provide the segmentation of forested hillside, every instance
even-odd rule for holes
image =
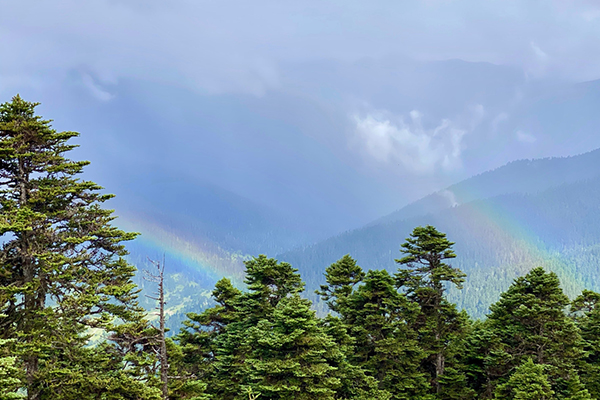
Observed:
[[[536,193],[557,186],[593,178],[600,175],[600,149],[576,156],[514,161],[496,169],[488,171],[450,186],[444,190],[433,193],[373,222],[369,225],[400,220],[440,211],[450,207],[476,200],[489,198],[505,194],[518,193]]]
[[[600,258],[597,202],[600,197],[600,149],[579,156],[517,161],[458,183],[409,205],[362,228],[345,233],[316,244],[282,253],[277,257],[299,268],[309,290],[307,296],[316,303],[315,307],[324,314],[325,308],[311,292],[319,285],[327,265],[350,252],[364,268],[393,269],[399,245],[415,225],[433,224],[456,239],[460,256],[452,262],[470,275],[462,292],[450,291],[450,298],[474,316],[481,317],[489,306],[514,278],[537,266],[544,266],[558,273],[568,295],[573,296],[584,286],[598,291],[597,262]],[[228,276],[239,288],[243,283],[243,261],[253,255],[283,248],[288,231],[294,238],[294,230],[279,229],[274,218],[252,223],[252,210],[239,205],[247,214],[232,212],[232,217],[209,239],[202,232],[211,228],[186,219],[186,214],[194,212],[191,204],[196,200],[185,200],[181,208],[162,217],[159,209],[131,227],[142,227],[157,220],[158,224],[143,231],[148,232],[131,245],[130,261],[141,268],[147,268],[148,258],[159,259],[166,252],[168,268],[167,288],[171,294],[168,306],[169,326],[175,328],[185,317],[186,312],[210,304],[209,291],[220,276]],[[222,217],[214,216],[208,220],[226,219],[228,209],[223,205]],[[148,309],[153,308],[153,301],[143,298],[142,304]],[[251,237],[241,252],[237,241]],[[274,240],[272,246],[262,247],[260,242]],[[243,226],[237,239],[235,224]],[[135,283],[147,287],[139,275]],[[252,238],[254,226],[259,234]],[[298,243],[301,239],[289,239]]]
[[[473,315],[481,317],[501,291],[505,290],[513,279],[536,266],[544,266],[559,274],[566,292],[572,296],[586,286],[598,290],[598,270],[600,234],[600,212],[598,208],[600,197],[600,152],[596,151],[576,157],[516,162],[453,186],[446,191],[435,194],[363,228],[348,232],[314,245],[282,254],[278,257],[291,263],[300,269],[310,288],[316,288],[321,278],[324,267],[346,254],[352,254],[362,267],[392,270],[399,255],[398,246],[414,226],[432,224],[446,232],[457,241],[457,249],[460,255],[452,264],[469,274],[464,290],[459,293],[452,291],[450,297]],[[486,198],[499,192],[507,194]]]

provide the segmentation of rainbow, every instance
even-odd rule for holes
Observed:
[[[165,258],[169,270],[176,272],[186,272],[194,278],[207,283],[212,287],[216,281],[224,277],[230,278],[236,285],[242,283],[244,267],[243,262],[248,256],[227,251],[208,239],[198,238],[187,239],[171,229],[158,225],[150,219],[141,217],[130,212],[120,212],[120,216],[115,222],[121,229],[142,233],[137,239],[127,244],[127,248],[130,252],[130,262],[137,264],[147,264],[147,258],[155,260]]]
[[[477,227],[469,226],[462,229],[473,229],[473,238],[495,238],[486,242],[488,248],[484,250],[493,253],[499,250],[492,248],[498,243],[509,244],[506,258],[502,260],[503,266],[510,266],[510,269],[500,269],[496,270],[490,265],[469,268],[469,275],[481,274],[490,279],[497,279],[510,283],[515,278],[525,274],[532,268],[539,266],[556,273],[560,279],[562,287],[569,296],[576,296],[586,285],[584,277],[579,273],[565,254],[547,245],[533,229],[511,212],[495,202],[493,198],[485,200],[477,200],[456,206],[458,212],[465,215],[465,220],[475,221]],[[475,193],[459,193],[467,198],[479,198]]]

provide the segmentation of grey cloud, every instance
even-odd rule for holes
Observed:
[[[42,68],[66,70],[84,65],[94,69],[95,74],[112,78],[134,77],[190,86],[211,93],[238,91],[260,95],[279,84],[278,67],[281,62],[328,57],[343,60],[399,54],[423,60],[456,58],[519,66],[534,76],[556,76],[572,79],[591,79],[600,77],[600,43],[596,40],[600,32],[600,26],[595,23],[600,7],[592,2],[536,1],[505,0],[452,2],[444,1],[373,2],[345,1],[324,2],[238,1],[175,1],[167,3],[130,1],[0,1],[3,11],[0,15],[0,51],[13,57],[3,58],[0,73],[21,72],[27,74]]]
[[[600,77],[599,8],[595,2],[566,2],[561,0],[421,1],[315,1],[176,0],[171,2],[131,0],[29,0],[0,2],[0,95],[4,101],[17,92],[43,104],[41,113],[56,120],[59,128],[82,130],[80,155],[93,161],[90,171],[104,185],[116,191],[156,171],[170,177],[188,173],[197,181],[213,183],[257,202],[305,217],[312,216],[323,230],[349,228],[460,179],[519,157],[534,157],[579,152],[600,144],[595,131],[597,117],[592,86],[581,86],[565,103],[561,80],[586,80]],[[515,135],[518,129],[536,134],[536,145],[520,145]],[[560,139],[576,130],[579,140]],[[419,121],[409,119],[411,110],[419,110]],[[378,142],[373,140],[372,132],[379,132]]]

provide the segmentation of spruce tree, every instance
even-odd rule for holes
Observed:
[[[0,334],[4,338],[16,338],[15,353],[25,366],[25,384],[29,400],[56,396],[46,389],[45,379],[58,356],[87,345],[89,327],[108,331],[115,320],[128,321],[140,318],[140,311],[135,300],[135,285],[130,281],[136,269],[122,258],[127,254],[123,242],[134,238],[136,234],[123,232],[110,224],[114,219],[111,210],[103,209],[101,204],[113,196],[100,193],[101,187],[95,183],[77,178],[88,161],[70,161],[65,155],[77,146],[67,142],[79,134],[75,132],[58,132],[51,128],[51,121],[45,120],[35,114],[36,103],[27,102],[16,96],[10,102],[0,105],[0,231],[3,239],[0,251],[0,311],[7,316],[0,320]]]
[[[581,333],[584,345],[585,356],[578,360],[577,364],[580,371],[581,378],[594,398],[600,398],[600,294],[589,290],[584,290],[573,302],[571,306],[571,311],[575,321]]]
[[[535,364],[530,357],[523,364],[518,367],[507,383],[499,386],[496,391],[496,399],[529,400],[549,400],[554,399],[554,392],[552,389],[543,365]]]
[[[569,300],[560,287],[560,283],[556,274],[545,272],[543,268],[535,268],[526,275],[515,280],[509,289],[501,295],[501,299],[490,307],[491,312],[488,317],[488,326],[504,345],[504,349],[511,359],[506,365],[505,378],[512,370],[530,358],[537,364],[546,365],[545,369],[554,392],[569,396],[568,385],[577,363],[584,355],[583,342],[578,329],[573,322],[565,313]]]
[[[511,361],[511,356],[506,351],[506,345],[501,342],[500,338],[491,331],[486,321],[475,321],[468,335],[465,346],[464,361],[468,386],[474,390],[479,398],[484,399],[493,399],[496,382],[505,375]]]
[[[171,363],[171,375],[179,377],[173,385],[176,398],[188,398],[188,396],[199,396],[207,390],[206,386],[210,386],[210,392],[216,392],[221,383],[215,377],[215,366],[217,351],[217,338],[226,332],[230,324],[243,321],[244,317],[240,314],[241,310],[241,300],[242,292],[233,286],[229,279],[223,278],[216,283],[212,296],[217,304],[201,313],[187,313],[188,320],[184,321],[184,326],[176,337],[179,346],[171,345],[171,352],[181,353],[170,357],[176,361]],[[231,383],[237,382],[232,378]]]
[[[578,373],[575,369],[568,372],[567,377],[564,383],[557,393],[557,399],[574,400],[591,400],[597,398],[594,396],[592,396],[585,386],[581,381]]]
[[[19,377],[22,371],[17,367],[17,358],[14,356],[8,355],[6,345],[8,340],[0,339],[0,400],[18,400],[23,399],[23,395],[18,393],[18,390],[21,386],[21,380]]]
[[[250,366],[247,361],[253,350],[253,343],[247,341],[247,335],[250,329],[257,326],[259,322],[271,318],[280,301],[302,291],[304,284],[296,270],[289,264],[261,255],[245,262],[246,272],[245,282],[249,291],[243,293],[234,288],[228,280],[221,280],[213,294],[218,303],[216,307],[208,310],[201,314],[190,314],[191,321],[185,323],[186,327],[179,336],[186,362],[192,364],[191,372],[199,373],[207,385],[207,394],[223,400],[247,398],[245,390],[250,384]],[[194,369],[194,363],[203,367]]]
[[[380,389],[388,391],[392,395],[391,399],[425,399],[429,388],[426,377],[419,369],[421,362],[426,355],[419,346],[416,332],[411,329],[411,323],[418,315],[418,307],[407,300],[405,295],[398,292],[395,287],[393,278],[385,270],[381,271],[368,271],[363,283],[348,299],[340,312],[344,321],[355,340],[354,353],[351,357],[352,362],[359,366],[378,381]]]
[[[246,361],[250,366],[249,371],[250,376],[249,383],[255,392],[260,394],[260,399],[279,400],[289,399],[308,400],[312,399],[333,400],[341,381],[336,375],[336,368],[330,364],[330,360],[340,361],[342,354],[331,337],[328,336],[318,322],[314,312],[310,308],[310,302],[295,295],[281,299],[269,317],[260,321],[247,332],[247,347],[252,349]]]
[[[304,284],[297,270],[287,263],[283,262],[279,262],[275,259],[266,257],[264,254],[245,262],[246,272],[245,282],[247,286],[248,291],[244,300],[244,308],[248,316],[255,321],[265,316],[270,315],[279,302],[285,297],[302,292],[304,288]]]
[[[339,313],[344,301],[348,298],[352,292],[354,287],[364,279],[365,274],[361,267],[357,265],[355,260],[349,255],[345,255],[339,260],[328,267],[325,274],[327,285],[321,285],[319,290],[315,292],[325,301],[331,311]]]
[[[391,398],[392,394],[382,387],[385,387],[374,377],[378,374],[373,370],[365,369],[370,366],[362,360],[356,358],[357,346],[362,347],[364,343],[357,343],[355,324],[352,322],[356,314],[349,302],[366,275],[362,269],[348,254],[326,268],[325,276],[327,284],[321,286],[316,292],[321,298],[336,315],[327,315],[324,321],[324,325],[329,335],[333,337],[339,347],[345,355],[345,359],[338,366],[341,379],[341,386],[338,392],[339,398],[350,399],[376,399]],[[394,292],[394,288],[389,292]]]
[[[465,383],[458,380],[454,356],[462,351],[468,325],[468,318],[465,313],[458,312],[455,305],[449,302],[444,295],[449,284],[461,289],[466,275],[461,271],[443,261],[457,257],[452,248],[454,243],[449,241],[445,235],[432,226],[416,227],[400,249],[406,255],[396,261],[400,266],[396,275],[397,286],[406,292],[407,298],[419,306],[419,314],[412,325],[413,329],[419,333],[419,343],[428,355],[423,364],[423,369],[429,373],[433,391],[441,398],[452,398],[469,396]],[[451,386],[444,390],[442,377],[448,367],[454,368],[444,381]]]
[[[340,386],[337,390],[336,399],[357,400],[390,400],[391,394],[386,390],[379,388],[379,382],[371,375],[375,375],[355,363],[351,362],[356,351],[355,340],[348,332],[349,327],[337,316],[328,315],[320,322],[326,334],[331,337],[342,354],[342,358],[330,360],[330,364],[336,368],[336,375],[340,380]]]

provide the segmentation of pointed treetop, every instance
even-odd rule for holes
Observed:
[[[440,257],[438,259],[448,259],[457,257],[452,248],[455,243],[449,241],[444,233],[440,232],[433,226],[428,225],[424,227],[416,227],[404,244],[401,245],[403,253],[407,254],[404,258],[395,261],[401,264],[405,264],[413,262],[422,262],[421,259],[427,259],[432,256]]]
[[[319,290],[315,291],[316,294],[320,295],[322,300],[326,302],[331,310],[335,312],[339,312],[340,303],[344,301],[352,292],[355,285],[361,282],[364,278],[365,274],[361,267],[357,265],[355,260],[349,255],[345,255],[339,260],[329,266],[326,270],[325,274],[327,285],[321,285]]]

